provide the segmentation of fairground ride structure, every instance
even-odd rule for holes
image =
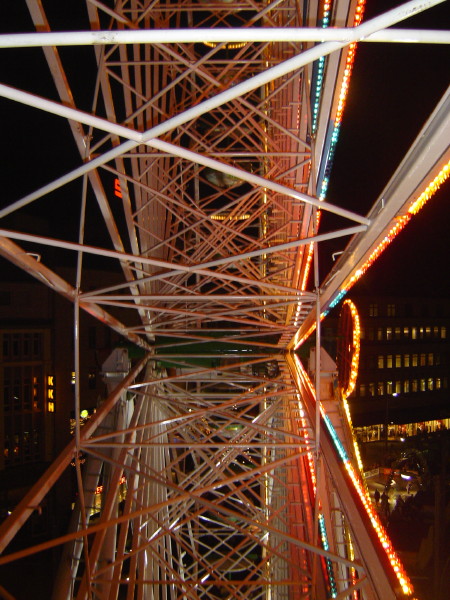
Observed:
[[[391,28],[438,2],[414,0],[364,22],[364,0],[305,1],[205,0],[90,0],[61,15],[61,4],[43,0],[25,0],[35,31],[0,35],[1,49],[39,48],[43,50],[56,91],[45,97],[1,83],[0,95],[18,105],[27,105],[55,116],[55,127],[67,122],[80,157],[79,166],[20,199],[2,205],[0,219],[21,211],[78,180],[82,181],[80,196],[66,195],[65,201],[80,208],[77,241],[4,228],[0,229],[0,254],[74,303],[75,382],[80,379],[77,357],[79,312],[85,310],[142,350],[142,359],[130,367],[127,350],[117,350],[107,364],[109,395],[84,427],[77,421],[74,439],[0,526],[1,565],[60,545],[62,558],[54,584],[54,599],[285,600],[340,598],[383,600],[414,597],[412,585],[368,498],[351,444],[351,431],[340,408],[340,390],[321,386],[320,320],[335,305],[449,175],[450,95],[446,92],[367,217],[327,202],[326,193],[357,43],[449,43],[448,33]],[[79,490],[70,530],[37,546],[10,551],[7,547],[73,461]],[[123,282],[83,292],[83,269],[93,255],[111,261]],[[326,280],[318,281],[317,244],[338,237],[351,238]],[[77,255],[76,281],[66,281],[38,255],[40,247]],[[96,245],[85,243],[87,201],[94,200],[110,241]],[[316,357],[313,383],[294,351],[315,332]],[[349,221],[347,227],[322,234],[319,224],[325,210]],[[93,511],[95,490],[102,485],[102,506]],[[126,323],[130,309],[139,316],[139,325]],[[74,413],[79,415],[80,399],[76,383]],[[67,209],[61,201],[61,223]]]

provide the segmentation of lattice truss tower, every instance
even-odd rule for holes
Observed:
[[[81,2],[75,19],[79,31],[51,38],[54,7],[37,0],[26,0],[59,96],[45,99],[2,86],[2,95],[67,119],[80,155],[80,168],[2,210],[1,218],[79,177],[85,178],[78,243],[2,230],[0,253],[74,302],[76,326],[79,309],[85,309],[141,348],[145,358],[130,370],[126,351],[117,351],[105,368],[111,374],[110,394],[87,425],[76,428],[75,439],[2,526],[3,549],[73,461],[80,486],[69,533],[43,546],[62,545],[62,558],[53,598],[170,600],[347,598],[382,599],[412,597],[412,587],[379,522],[370,509],[354,456],[351,432],[340,412],[339,394],[330,396],[335,416],[327,417],[304,368],[290,351],[315,327],[319,332],[320,316],[370,258],[421,185],[441,173],[449,155],[427,144],[428,162],[407,189],[395,187],[392,211],[364,217],[325,202],[326,188],[354,54],[354,41],[379,33],[419,9],[418,1],[360,25],[364,2],[301,2],[120,0]],[[353,261],[342,258],[339,269],[319,291],[315,278],[312,257],[314,245],[333,236],[352,236]],[[76,282],[66,282],[50,267],[23,252],[19,244],[26,241],[79,253]],[[83,265],[95,253],[120,265],[123,283],[83,293]],[[58,48],[62,45],[92,46],[92,72],[76,96]],[[111,241],[99,248],[83,242],[83,217],[88,188],[94,194]],[[348,228],[328,234],[318,233],[319,207],[349,219]],[[45,548],[3,554],[3,564]],[[121,310],[139,315],[139,326],[117,317]],[[96,488],[103,485],[101,508],[94,509]],[[31,35],[15,43],[30,43]],[[67,14],[67,29],[74,29]]]

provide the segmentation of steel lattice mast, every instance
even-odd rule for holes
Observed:
[[[118,351],[104,367],[110,376],[109,395],[89,425],[77,430],[74,441],[2,526],[2,551],[70,462],[75,459],[80,494],[69,533],[30,552],[61,544],[64,549],[53,598],[210,599],[394,598],[411,597],[409,582],[385,535],[367,505],[352,453],[347,425],[320,412],[320,381],[314,389],[296,358],[286,351],[316,326],[320,346],[320,309],[339,293],[339,287],[307,291],[314,244],[333,237],[354,235],[362,256],[377,244],[398,214],[392,212],[383,223],[326,203],[324,197],[356,41],[373,36],[425,6],[416,1],[359,26],[364,3],[229,2],[89,1],[81,9],[86,31],[58,41],[50,37],[40,41],[57,88],[57,97],[44,99],[1,85],[1,95],[67,119],[82,162],[79,168],[0,211],[2,218],[83,175],[93,192],[112,243],[106,248],[83,243],[85,195],[80,200],[81,227],[78,243],[1,229],[0,253],[75,303],[75,332],[80,308],[87,311],[141,347],[146,356],[131,371],[126,351]],[[77,279],[72,285],[22,251],[19,243],[31,242],[79,253]],[[66,43],[92,46],[92,88],[76,93],[57,46]],[[123,282],[99,289],[82,292],[83,256],[99,255],[121,266]],[[43,36],[53,30],[45,2],[26,0],[35,27]],[[318,210],[328,210],[348,219],[348,228],[320,235]],[[433,148],[422,178],[442,172],[449,153]],[[111,316],[111,309],[137,312],[139,326]],[[321,41],[320,30],[329,24],[343,29],[335,39]],[[103,483],[101,511],[94,511],[94,491]],[[301,28],[317,29],[317,39],[302,39]],[[0,563],[21,558],[28,550],[0,557]],[[405,193],[394,207],[397,212],[411,198]],[[432,127],[436,148],[445,144]],[[164,31],[166,38],[152,40],[152,34]],[[88,457],[84,466],[78,461],[81,451]],[[433,118],[441,124],[443,110]],[[248,29],[248,39],[237,39]]]

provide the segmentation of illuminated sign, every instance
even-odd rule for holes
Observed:
[[[52,375],[48,375],[47,378],[47,411],[53,413],[55,410],[55,405],[54,401],[55,397],[54,388],[54,376]]]

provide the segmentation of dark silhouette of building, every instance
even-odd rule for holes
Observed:
[[[444,426],[450,415],[449,388],[449,369],[450,301],[442,299],[387,297],[370,296],[353,299],[359,314],[361,333],[359,371],[355,389],[349,400],[354,427],[379,425],[384,436],[391,426],[405,426],[392,428],[399,434],[412,435],[426,429],[426,422],[435,421],[434,427]]]

